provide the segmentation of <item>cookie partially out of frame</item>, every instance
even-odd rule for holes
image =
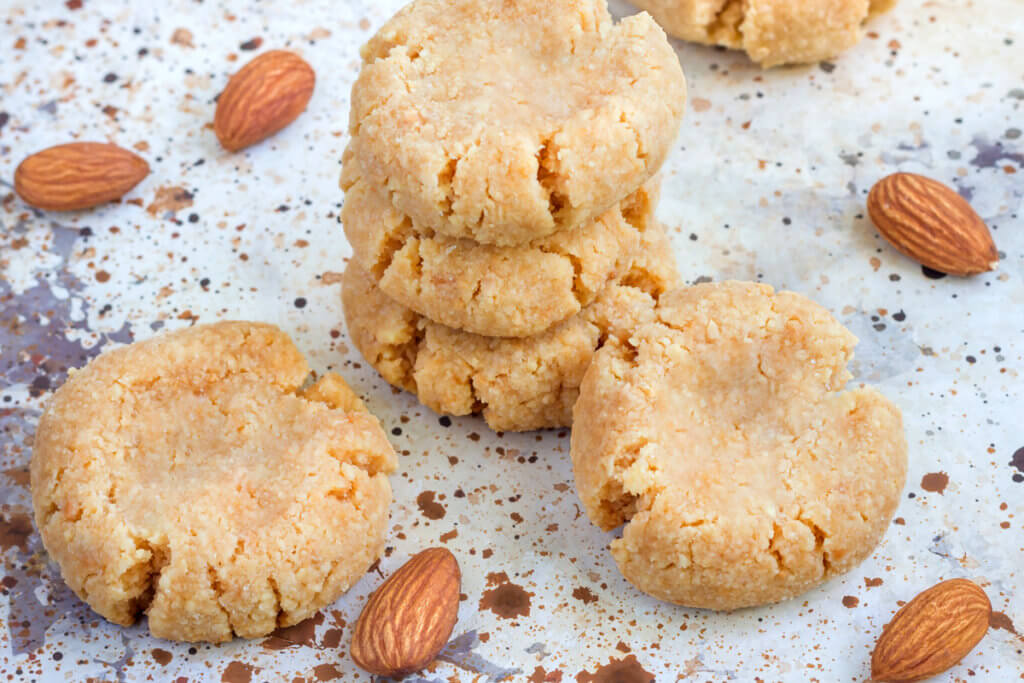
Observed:
[[[153,636],[184,641],[224,641],[236,636],[257,637],[305,619],[347,590],[370,566],[382,549],[391,495],[387,474],[396,468],[396,456],[378,422],[337,375],[329,374],[303,389],[310,368],[287,335],[270,324],[227,322],[191,327],[104,353],[73,375],[55,393],[38,425],[31,463],[31,487],[35,517],[45,545],[71,589],[103,617],[125,626],[146,615]]]
[[[631,0],[632,4],[649,12],[670,34],[685,40],[744,50],[752,60],[766,67],[788,64],[811,63],[834,57],[859,42],[863,35],[863,24],[867,19],[890,8],[897,0]]]
[[[592,521],[606,531],[625,524],[610,550],[624,576],[641,590],[658,598],[690,606],[725,610],[785,600],[850,569],[870,554],[882,537],[899,500],[906,474],[907,448],[899,409],[873,388],[842,389],[850,378],[847,367],[856,339],[824,309],[802,296],[753,283],[705,284],[662,294],[652,322],[602,347],[584,377],[575,409],[571,448],[577,490]]]
[[[679,283],[674,257],[663,228],[657,224],[648,230],[634,266],[616,282],[609,284],[595,301],[571,318],[538,335],[525,338],[493,338],[473,334],[437,324],[388,298],[358,264],[351,261],[344,275],[342,296],[349,334],[364,357],[389,383],[418,395],[419,400],[437,412],[462,415],[480,412],[491,428],[501,431],[520,431],[570,425],[579,384],[597,348],[613,338],[631,333],[639,324],[651,320],[660,293]]]
[[[594,220],[657,173],[676,135],[685,103],[685,80],[677,58],[660,27],[649,16],[639,15],[613,24],[604,0],[414,0],[384,25],[362,50],[364,65],[353,88],[350,115],[351,148],[369,182],[385,190],[396,207],[421,227],[444,235],[502,246],[518,245]]]
[[[654,219],[657,185],[654,179],[593,221],[516,247],[500,247],[442,236],[429,229],[420,230],[409,217],[394,209],[384,194],[361,177],[356,169],[346,169],[347,184],[341,220],[357,261],[386,295],[416,312],[444,325],[481,335],[519,337],[535,335],[573,315],[592,302],[604,286],[628,270],[642,236]]]

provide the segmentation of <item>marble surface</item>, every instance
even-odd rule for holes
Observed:
[[[849,574],[784,604],[725,615],[677,607],[642,596],[621,578],[605,548],[610,540],[583,517],[572,484],[568,430],[495,435],[478,418],[442,418],[384,384],[353,350],[342,322],[337,277],[350,253],[336,220],[342,197],[337,185],[358,47],[402,3],[398,0],[296,0],[292,2],[76,0],[52,2],[5,1],[0,8],[0,431],[0,672],[7,680],[211,680],[216,681],[367,680],[347,655],[351,625],[370,591],[414,552],[441,543],[457,554],[464,573],[464,598],[453,639],[423,681],[865,680],[874,640],[899,604],[941,579],[967,576],[985,587],[996,611],[989,634],[964,662],[938,680],[1009,681],[1024,677],[1024,593],[1016,589],[1024,562],[1024,259],[1024,14],[1020,0],[907,0],[869,25],[869,38],[834,62],[765,72],[735,52],[675,43],[691,86],[686,121],[666,169],[660,216],[669,226],[686,280],[754,279],[807,294],[830,309],[861,338],[853,368],[858,382],[875,383],[904,409],[910,452],[909,476],[896,519],[875,554]],[[100,350],[191,324],[229,318],[269,320],[291,333],[317,370],[338,369],[366,398],[401,453],[387,554],[352,590],[309,622],[261,640],[192,646],[151,639],[144,622],[129,629],[105,623],[72,595],[48,560],[30,520],[27,469],[34,427],[51,389]],[[887,245],[865,217],[864,198],[874,180],[897,170],[925,173],[954,186],[990,224],[1003,261],[998,271],[969,279],[931,276]],[[74,139],[109,140],[140,152],[153,172],[120,203],[85,212],[52,215],[27,208],[12,192],[14,168],[29,152]],[[279,46],[300,52],[319,76],[309,110],[284,132],[238,155],[221,151],[211,129],[215,99],[230,73],[256,54]]]

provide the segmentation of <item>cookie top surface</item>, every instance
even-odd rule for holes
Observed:
[[[906,472],[906,444],[899,410],[875,389],[841,390],[851,376],[846,367],[856,339],[822,307],[799,295],[751,283],[702,284],[662,295],[653,321],[625,341],[606,346],[596,356],[583,381],[575,409],[571,451],[578,491],[592,520],[604,529],[627,525],[611,549],[627,579],[656,597],[692,606],[729,609],[786,599],[859,562],[876,546],[897,504]]]
[[[493,430],[520,431],[569,425],[580,382],[596,350],[610,338],[628,334],[642,324],[653,319],[654,305],[662,292],[679,284],[673,252],[663,227],[655,223],[645,234],[631,269],[604,288],[594,301],[570,318],[537,335],[525,338],[495,338],[473,334],[435,323],[387,297],[356,262],[351,262],[344,274],[342,296],[349,334],[364,357],[389,383],[415,393],[423,403],[437,412],[461,415],[480,412]]]
[[[351,147],[369,181],[387,189],[395,206],[419,225],[447,235],[505,246],[520,244],[593,219],[639,187],[657,172],[675,137],[685,101],[685,81],[676,56],[656,22],[642,14],[613,24],[603,0],[569,0],[565,2],[474,0],[416,0],[396,14],[363,48],[363,68],[353,88],[350,116]]]
[[[785,64],[812,63],[833,57],[857,43],[862,37],[862,23],[872,15],[885,11],[895,4],[895,0],[744,0],[635,0],[633,4],[649,12],[671,34],[686,40],[720,45],[746,51],[751,59],[767,67]]]
[[[252,637],[302,619],[346,590],[375,558],[386,523],[391,494],[386,475],[396,467],[396,457],[377,421],[337,375],[328,375],[307,389],[300,389],[310,369],[289,338],[273,325],[228,322],[193,327],[103,353],[56,391],[38,426],[31,465],[31,487],[36,519],[46,545],[72,589],[102,615],[117,623],[130,624],[145,610],[154,636],[186,640],[224,640],[236,635]]]
[[[642,235],[653,221],[657,184],[653,179],[592,222],[514,247],[500,247],[439,235],[430,229],[420,230],[407,216],[397,211],[380,191],[361,178],[347,188],[342,214],[344,229],[357,260],[385,294],[405,306],[444,325],[481,335],[526,337],[534,335],[575,314],[592,302],[604,286],[629,268]]]

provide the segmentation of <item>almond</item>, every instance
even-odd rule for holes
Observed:
[[[992,270],[998,265],[998,254],[987,226],[967,202],[956,192],[939,182],[923,176],[907,173],[897,173],[884,178],[874,185],[868,196],[867,206],[870,217],[880,232],[896,249],[927,267],[948,274],[965,276]]]
[[[899,610],[885,627],[872,655],[871,669],[873,680],[897,682],[918,681],[938,674],[952,667],[970,652],[986,633],[991,612],[991,605],[984,590],[967,579],[953,579],[938,584],[921,593]]]
[[[371,595],[356,623],[351,641],[351,654],[355,662],[368,672],[385,677],[400,676],[418,671],[430,663],[447,642],[457,620],[461,575],[456,558],[445,548],[436,547],[422,551],[407,562]]]
[[[120,198],[149,174],[149,167],[146,161],[134,153],[109,143],[75,142],[47,148],[24,159],[15,170],[14,185],[16,193],[28,204],[44,210],[65,211],[85,209]]]
[[[247,64],[231,78],[218,100],[214,122],[214,130],[222,146],[229,151],[237,151],[260,141],[286,127],[304,111],[311,97],[315,83],[315,74],[311,66],[299,56],[288,51],[277,50],[264,53]]]

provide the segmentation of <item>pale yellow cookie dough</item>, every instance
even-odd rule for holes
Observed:
[[[884,534],[899,499],[906,475],[907,448],[899,409],[873,388],[843,390],[856,338],[821,307],[802,296],[751,283],[702,284],[661,295],[654,321],[600,349],[585,376],[575,408],[571,449],[577,489],[590,519],[604,530],[626,524],[610,549],[624,576],[646,594],[683,605],[727,610],[788,599],[854,566],[870,554]]]
[[[45,546],[73,591],[101,615],[118,624],[130,625],[145,613],[153,635],[178,641],[223,641],[235,636],[256,637],[305,619],[350,588],[382,551],[392,491],[386,475],[396,468],[396,456],[378,422],[337,375],[330,374],[303,390],[309,366],[286,334],[269,324],[224,322],[177,331],[104,353],[73,375],[55,393],[38,425],[31,463],[31,487],[35,517]]]
[[[344,275],[342,296],[349,334],[364,357],[390,383],[416,394],[423,403],[437,412],[461,415],[481,412],[490,427],[499,431],[520,431],[569,425],[579,383],[597,348],[614,336],[627,335],[641,323],[652,319],[655,302],[662,291],[679,283],[673,253],[662,226],[655,226],[645,234],[643,249],[629,272],[603,290],[596,300],[576,315],[537,336],[526,338],[491,338],[456,330],[428,320],[385,296],[358,264],[351,262]]]
[[[414,311],[444,325],[481,335],[524,337],[534,335],[571,316],[593,301],[601,289],[628,269],[643,234],[654,220],[657,186],[654,179],[591,223],[516,247],[500,247],[436,235],[432,230],[419,231],[408,217],[394,209],[383,194],[361,178],[346,190],[342,221],[355,258],[385,294]]]
[[[613,24],[604,0],[518,0],[415,0],[397,13],[363,48],[364,65],[352,91],[350,118],[351,147],[369,182],[387,190],[394,206],[422,228],[453,237],[502,246],[521,244],[595,219],[655,175],[674,141],[684,108],[685,80],[676,56],[660,27],[646,14]]]
[[[859,42],[863,34],[862,24],[871,17],[890,8],[897,0],[631,0],[632,4],[649,12],[670,34],[685,40],[745,50],[752,60],[766,67],[788,64],[811,63],[834,57]]]

